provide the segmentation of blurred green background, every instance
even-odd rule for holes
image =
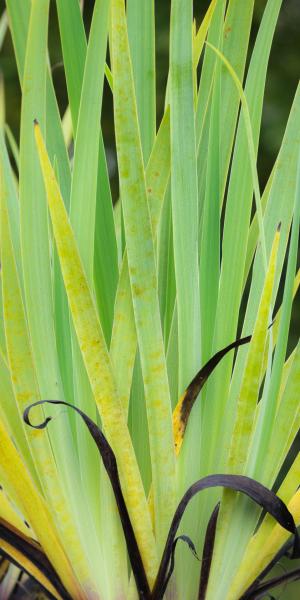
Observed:
[[[266,89],[258,163],[259,174],[262,190],[267,180],[279,148],[295,91],[299,80],[300,68],[300,0],[284,0],[275,36],[271,55]],[[7,33],[0,55],[0,71],[4,79],[6,108],[6,119],[18,141],[19,129],[21,97],[16,67],[10,35]],[[162,114],[168,65],[168,51],[169,41],[168,37],[170,10],[170,0],[156,0],[156,16],[157,36],[156,45],[157,67],[157,101],[158,115]],[[67,105],[67,97],[57,19],[55,8],[55,0],[50,0],[49,51],[54,83],[60,109],[62,115]],[[107,84],[104,93],[102,124],[111,178],[114,183],[115,197],[118,192],[117,184],[111,97]],[[290,341],[290,347],[294,346],[299,337],[300,315],[300,295],[294,304]],[[253,45],[266,0],[256,0],[253,24],[251,35],[251,45]],[[300,600],[300,583],[291,584],[284,593],[279,589],[274,592],[274,596],[292,600]],[[209,0],[197,0],[194,4],[196,18],[199,23],[209,4]],[[88,33],[94,0],[86,0],[84,4],[84,19]],[[5,8],[5,0],[0,0],[0,16]],[[286,567],[278,567],[278,574]],[[24,0],[15,0],[16,3]]]

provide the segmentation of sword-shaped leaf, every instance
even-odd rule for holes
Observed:
[[[60,544],[56,530],[54,526],[52,518],[44,501],[34,485],[29,474],[16,449],[6,431],[1,420],[0,422],[0,449],[1,453],[0,474],[2,484],[4,489],[22,512],[24,516],[34,531],[41,545],[49,560],[60,577],[66,588],[73,597],[83,600],[84,595],[75,577],[69,562]]]
[[[112,61],[114,81],[114,104],[115,126],[121,197],[123,211],[128,259],[133,305],[145,392],[148,422],[155,512],[155,529],[160,548],[164,540],[175,500],[175,460],[173,444],[170,397],[157,291],[157,278],[153,235],[148,205],[144,169],[138,123],[133,77],[130,61],[129,45],[127,33],[124,0],[113,0],[111,4],[112,30]]]
[[[115,452],[120,471],[120,477],[128,509],[144,562],[147,575],[150,583],[155,575],[156,565],[156,554],[151,522],[144,492],[123,410],[118,397],[113,377],[111,364],[104,337],[93,299],[82,264],[74,236],[59,189],[43,140],[40,129],[36,122],[35,127],[35,134],[47,195],[48,202],[57,249],[73,322],[81,352],[94,396],[102,421],[105,432]]]

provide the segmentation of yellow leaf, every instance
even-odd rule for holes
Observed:
[[[157,562],[156,551],[150,516],[144,491],[123,409],[117,394],[115,382],[113,378],[111,364],[104,337],[93,299],[82,264],[74,236],[59,189],[45,146],[38,123],[35,127],[35,136],[41,164],[55,239],[66,291],[74,326],[93,394],[99,411],[105,432],[116,456],[122,486],[127,506],[144,563],[150,586],[154,581],[157,569]]]
[[[74,600],[84,600],[84,596],[76,579],[68,560],[63,551],[50,515],[42,498],[36,489],[24,464],[20,458],[16,449],[7,433],[1,419],[0,421],[0,453],[1,457],[0,468],[0,478],[4,489],[22,513],[35,532],[40,543],[46,555]]]

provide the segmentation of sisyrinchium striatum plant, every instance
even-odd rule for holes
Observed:
[[[1,599],[7,597],[19,567],[39,582],[48,597],[60,600],[245,600],[263,598],[300,577],[298,528],[300,524],[299,453],[286,462],[300,425],[300,345],[287,351],[293,299],[300,283],[297,261],[300,211],[300,88],[296,91],[282,143],[266,188],[261,192],[256,167],[269,55],[283,0],[267,0],[253,48],[248,47],[255,0],[212,0],[202,22],[193,22],[193,0],[171,0],[169,65],[163,117],[156,116],[155,5],[153,0],[95,0],[90,31],[87,40],[79,0],[56,0],[68,100],[68,111],[60,118],[48,52],[49,0],[6,0],[6,11],[1,21],[1,41],[9,24],[22,93],[20,140],[18,147],[6,122],[1,91],[0,156],[0,248],[1,254],[0,337],[0,569],[7,572],[8,558],[14,566],[5,576]],[[104,79],[110,87],[118,165],[119,197],[115,199],[109,177],[101,120]],[[270,571],[284,556],[289,558],[287,570],[276,576]]]

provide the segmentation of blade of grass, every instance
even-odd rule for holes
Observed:
[[[171,16],[170,45],[170,83],[171,145],[172,149],[171,158],[171,180],[174,252],[177,296],[179,352],[179,392],[182,393],[199,364],[200,351],[199,338],[200,317],[199,296],[198,246],[198,202],[197,179],[196,150],[194,116],[193,87],[192,42],[192,1],[187,1],[184,6],[179,0],[175,0],[172,4]]]
[[[78,2],[63,3],[57,2],[68,86],[69,97],[74,126],[76,132],[70,207],[70,218],[91,289],[94,283],[101,321],[106,341],[110,340],[113,312],[113,305],[118,273],[117,264],[117,255],[110,190],[104,146],[101,133],[101,117],[104,71],[107,41],[108,17],[109,2],[97,1],[94,7],[91,27],[87,46]],[[107,557],[110,553],[112,570],[116,577],[109,579],[105,570],[100,578],[107,581],[105,595],[111,593],[115,595],[122,593],[121,572],[126,578],[126,569],[122,533],[115,510],[109,512],[109,516],[101,522],[102,506],[99,517],[99,505],[103,505],[105,496],[110,493],[105,476],[92,440],[80,422],[76,421],[81,477],[88,494],[92,521],[97,529],[94,543],[97,545],[101,539],[102,551]],[[76,405],[80,407],[96,421],[97,410],[74,330],[73,333],[74,394]],[[97,573],[97,553],[96,548],[93,552],[95,573]],[[117,536],[113,541],[109,533],[113,529]],[[115,588],[108,593],[108,587]],[[110,551],[113,544],[115,551]]]
[[[259,227],[260,239],[263,260],[264,272],[266,272],[267,266],[267,256],[263,220],[263,216],[261,204],[261,200],[258,177],[256,166],[256,154],[251,119],[248,102],[241,83],[237,75],[231,65],[223,54],[218,49],[207,42],[207,45],[216,53],[218,57],[224,64],[231,76],[235,84],[240,97],[247,138],[250,163],[254,194],[256,205],[256,209]]]
[[[85,61],[86,55],[86,39],[83,21],[80,10],[80,6],[77,0],[69,0],[67,3],[62,0],[56,0],[62,48],[68,93],[73,126],[74,138],[76,137],[78,119]],[[76,52],[76,60],[73,53]]]
[[[21,86],[23,82],[23,78],[25,58],[25,51],[27,32],[29,25],[30,7],[30,3],[26,0],[18,7],[12,1],[12,3],[8,0],[7,4],[10,20],[11,31],[14,44]],[[48,130],[50,136],[56,137],[56,142],[59,137],[53,133],[60,130],[54,125],[57,125],[57,117],[59,114],[55,103],[55,99],[49,78],[48,79],[47,96],[51,96],[52,100],[51,102],[48,97],[47,107],[51,110],[51,126]],[[63,166],[62,170],[63,174],[63,183],[66,188],[66,193],[68,188],[68,177],[69,171],[68,162],[62,162]],[[64,155],[59,154],[60,157],[66,161],[66,153],[64,150]],[[55,152],[58,152],[58,145],[56,144]],[[46,305],[50,299],[48,295]],[[49,362],[53,364],[53,359]],[[54,120],[52,121],[52,116],[54,116]],[[24,137],[27,139],[27,133]],[[69,196],[67,192],[65,196]],[[43,354],[45,348],[43,346]],[[62,371],[64,374],[64,369]]]
[[[54,322],[56,337],[56,341],[57,355],[59,363],[63,389],[66,398],[72,400],[74,396],[73,367],[70,328],[70,320],[67,300],[58,258],[55,246],[52,231],[51,234],[51,244],[53,255],[53,293],[54,315]],[[56,157],[55,156],[54,161],[57,176],[59,179],[59,169]],[[74,430],[74,425],[70,419],[70,425],[73,436]]]
[[[87,415],[78,408],[72,404],[68,405],[64,401],[54,400],[46,400],[36,402],[30,405],[24,413],[24,421],[31,427],[37,430],[41,430],[45,429],[51,420],[51,416],[35,425],[31,421],[29,417],[32,408],[47,403],[53,405],[66,405],[80,415],[92,439],[96,446],[110,481],[117,505],[123,529],[130,561],[136,582],[139,595],[142,600],[149,595],[149,587],[141,557],[121,488],[116,458],[114,453],[103,433],[96,423],[90,419]]]
[[[32,478],[38,487],[38,477],[35,471],[34,464],[29,449],[17,408],[16,404],[9,370],[6,361],[0,351],[0,392],[1,396],[0,411],[1,419],[3,422],[7,431],[10,435],[31,474]]]
[[[135,339],[136,335],[132,328],[132,317],[128,318],[130,307],[131,300],[128,296],[130,292],[129,282],[125,279],[129,276],[124,273],[126,268],[124,260],[116,298],[115,317],[111,346],[111,355],[114,364],[114,354],[116,355],[118,368],[115,369],[116,377],[119,382],[118,387],[125,402],[128,403],[129,391],[135,351]],[[170,161],[169,118],[169,110],[167,109],[162,120],[152,152],[146,168],[146,177],[148,198],[154,237],[156,232],[162,208],[162,204],[169,175]],[[195,63],[199,60],[207,29],[208,23],[203,21],[197,36]],[[125,342],[124,363],[120,352],[124,338],[128,340],[128,346]],[[165,323],[165,342],[167,342],[170,323],[166,326],[166,319],[162,318]],[[165,245],[163,239],[161,239],[161,249],[158,254],[161,258]],[[164,281],[161,270],[163,266],[159,267],[162,279]],[[161,300],[165,295],[162,291]],[[164,313],[163,305],[160,310]],[[205,34],[203,29],[205,24]],[[173,302],[172,309],[173,314]]]
[[[157,282],[153,238],[147,199],[145,179],[136,110],[133,80],[130,63],[124,4],[122,0],[114,0],[112,4],[112,40],[114,87],[114,108],[121,195],[124,217],[127,251],[133,303],[145,390],[153,480],[155,515],[155,528],[159,549],[165,537],[175,498],[175,461],[173,443],[171,416],[171,408],[157,293]]]
[[[243,81],[246,62],[248,51],[254,4],[254,0],[248,0],[242,4],[234,0],[230,0],[227,7],[225,20],[223,28],[223,38],[222,45],[220,49],[236,73],[239,80]],[[223,196],[232,150],[240,101],[240,98],[229,72],[225,69],[221,67],[221,84],[222,96],[220,120],[221,125],[220,138],[220,181],[221,197]]]
[[[2,488],[1,487],[0,494],[0,518],[6,521],[25,535],[30,535],[31,539],[35,539],[35,534],[28,524],[26,525],[24,520],[22,520],[21,516],[17,513],[12,503]]]
[[[103,335],[87,280],[82,265],[74,237],[45,147],[39,126],[35,125],[35,131],[36,139],[47,192],[48,203],[58,252],[74,325],[95,399],[97,404],[105,431],[112,444],[120,470],[120,476],[125,498],[144,562],[150,583],[155,575],[156,563],[155,548],[149,514],[145,496],[142,487],[122,407],[117,396],[109,358]]]
[[[251,441],[255,426],[255,415],[261,380],[262,359],[267,342],[269,318],[271,313],[272,296],[280,234],[277,230],[273,244],[269,264],[252,337],[250,343],[241,386],[238,397],[235,422],[231,438],[226,471],[238,475],[246,473],[245,469]],[[237,531],[240,531],[238,538],[239,551],[234,553],[227,561],[230,565],[229,573],[232,573],[239,558],[239,553],[248,540],[248,526],[247,522],[248,516],[244,509],[245,501],[236,502],[236,495],[229,491],[224,491],[218,522],[218,534],[214,551],[211,576],[208,586],[208,596],[218,598],[218,582],[222,576],[222,595],[230,584],[226,579],[226,565],[224,565],[224,552],[228,551],[227,540],[230,539],[232,548],[232,536],[237,535]],[[251,519],[253,514],[249,510]],[[241,521],[243,524],[241,532]]]
[[[295,187],[299,147],[298,138],[296,134],[300,120],[300,87],[298,86],[294,100],[284,138],[277,161],[281,169],[276,169],[270,191],[264,217],[268,253],[279,221],[281,221],[281,234],[276,275],[275,280],[274,297],[277,292],[289,235],[293,209],[295,200]],[[243,328],[246,332],[252,329],[255,320],[259,298],[259,294],[262,288],[263,277],[261,272],[262,264],[260,248],[258,248],[254,263],[252,281]],[[230,391],[229,406],[234,403],[240,383],[245,361],[245,355],[242,348],[237,355]]]
[[[207,109],[212,88],[213,76],[216,60],[214,56],[205,49],[205,52],[203,60],[203,65],[200,78],[196,110],[195,119],[196,127],[197,155],[199,150],[199,145],[207,113]],[[219,0],[213,13],[208,34],[208,41],[214,45],[218,45],[220,42],[221,33],[223,28],[226,3],[224,0]]]
[[[127,252],[125,251],[121,269],[115,304],[114,321],[110,351],[117,385],[121,401],[127,414],[130,391],[130,386],[132,385],[129,422],[130,421],[132,439],[136,450],[145,487],[149,489],[148,445],[145,441],[144,428],[148,426],[145,421],[144,396],[140,369],[140,365],[136,364],[136,368],[133,372],[137,343],[128,267]],[[161,123],[147,166],[145,175],[153,237],[155,241],[167,184],[169,178],[170,158],[169,119],[169,110],[167,109]]]
[[[275,348],[277,342],[281,315],[282,306],[281,305],[277,312],[274,320],[274,324],[272,325],[273,343],[273,348]],[[293,300],[299,288],[300,282],[300,269],[295,278],[293,288]],[[263,363],[261,374],[262,380],[266,373],[268,357],[268,348],[266,348]],[[285,379],[282,373],[281,383],[281,387],[283,390]],[[283,369],[287,372],[288,367],[286,362]],[[288,362],[292,360],[290,356]],[[280,404],[278,400],[277,405]],[[295,352],[294,350],[293,356]]]
[[[242,81],[245,67],[253,9],[253,0],[248,0],[242,4],[231,0],[228,6],[224,23],[225,3],[218,2],[208,37],[208,42],[221,49],[234,68],[240,80]],[[199,207],[201,213],[205,190],[207,149],[209,118],[209,104],[214,79],[215,59],[206,52],[204,58],[204,63],[200,80],[196,117],[198,168]],[[222,103],[220,107],[220,206],[222,205],[234,137],[239,105],[239,98],[232,81],[226,70],[220,69],[220,83],[222,91]]]
[[[247,229],[249,224],[252,195],[254,188],[256,201],[260,235],[262,242],[262,249],[265,248],[260,193],[255,165],[262,105],[262,101],[269,53],[280,6],[280,1],[275,8],[268,3],[265,15],[252,57],[247,80],[245,95],[237,78],[227,61],[222,58],[216,49],[217,54],[231,74],[239,92],[243,109],[239,128],[236,155],[236,163],[232,163],[234,175],[232,193],[229,187],[229,198],[227,203],[222,250],[222,263],[214,345],[215,349],[236,335],[238,312],[241,299],[241,288],[244,269],[243,262],[241,268],[232,269],[233,252],[240,259],[246,251],[246,231],[241,238],[239,227],[239,236],[232,235],[236,223],[237,213],[243,207],[243,217],[245,221],[238,219]],[[223,390],[229,387],[232,359],[228,357],[221,368],[222,375],[212,379],[206,391],[214,397],[227,397]],[[234,411],[230,408],[228,412],[229,424],[222,425],[224,444],[228,445]],[[249,162],[248,169],[245,173],[245,179],[241,179],[239,175],[241,162],[244,158],[247,143],[249,151],[248,158]],[[247,185],[248,191],[248,217],[244,204],[240,203],[241,192],[239,187],[241,182]],[[212,423],[212,411],[208,405],[206,431],[211,433],[211,427],[216,427]],[[252,115],[250,116],[247,101],[248,97],[254,107]],[[257,100],[253,105],[253,99],[257,92],[257,83],[260,90]],[[263,265],[266,265],[266,249],[263,249]],[[264,54],[265,60],[261,61],[262,48],[268,48]],[[206,435],[203,444],[203,449],[207,448],[207,440]],[[235,307],[232,304],[232,298],[236,299]],[[255,131],[252,130],[252,121],[255,125]],[[260,64],[259,72],[255,67]],[[212,449],[214,444],[209,444]],[[232,294],[234,288],[236,293]]]
[[[20,151],[20,212],[21,246],[26,308],[33,355],[41,397],[62,397],[63,393],[57,356],[53,314],[52,289],[47,208],[42,178],[34,138],[32,121],[38,115],[45,124],[47,57],[48,0],[36,1],[32,3],[29,27],[28,44],[24,69],[24,80],[21,116]],[[62,485],[66,486],[72,509],[79,520],[80,502],[75,491],[78,487],[78,475],[77,458],[74,454],[67,414],[50,433],[58,467],[62,475]],[[81,517],[78,526],[83,521]]]
[[[298,343],[287,379],[286,383],[273,425],[268,448],[264,457],[264,463],[261,471],[264,481],[270,482],[272,486],[275,479],[291,446],[291,444],[299,429],[300,423],[299,404],[298,393],[300,381],[300,344]]]
[[[300,213],[300,152],[299,154],[297,170],[295,196],[292,225],[284,290],[278,336],[274,357],[271,379],[267,390],[267,394],[263,396],[260,405],[257,427],[257,436],[253,441],[253,449],[250,464],[255,465],[253,471],[258,476],[260,476],[262,459],[265,455],[270,443],[270,439],[276,413],[277,402],[283,366],[284,364],[287,346],[289,326],[291,315],[293,295],[293,287],[296,270],[299,239]]]
[[[217,4],[217,0],[212,0],[203,19],[199,28],[193,39],[193,69],[194,91],[194,101],[197,97],[197,70],[207,34],[210,27],[211,23]]]
[[[1,421],[0,422],[0,443],[2,460],[0,466],[1,480],[4,487],[9,495],[16,503],[35,532],[43,548],[57,572],[60,576],[66,587],[74,597],[83,600],[84,597],[76,580],[70,565],[61,547],[54,527],[53,522],[44,502],[34,486],[24,464],[22,462]]]
[[[95,221],[97,186],[98,155],[100,132],[100,119],[102,100],[105,56],[106,56],[108,17],[108,1],[102,1],[98,0],[95,4],[85,64],[82,87],[75,145],[71,197],[70,216],[80,252],[90,285],[93,279],[94,243],[94,238],[91,234],[95,228]],[[94,85],[96,80],[99,85]],[[81,202],[84,196],[85,202]]]
[[[112,202],[104,145],[101,132],[97,143],[97,136],[93,137],[90,133],[94,128],[83,124],[79,133],[81,141],[76,143],[75,148],[79,145],[77,152],[79,163],[82,156],[87,165],[94,164],[98,159],[98,180],[92,176],[88,179],[92,187],[97,180],[96,211],[93,217],[95,221],[93,229],[95,233],[94,239],[89,236],[88,248],[94,243],[94,284],[99,312],[107,343],[110,339],[113,317],[113,307],[116,290],[118,273],[117,262],[117,248],[113,217]],[[91,98],[87,97],[93,88],[88,91],[88,81],[85,86],[85,97],[81,97],[87,48],[83,23],[77,0],[66,3],[61,0],[57,0],[57,5],[63,52],[74,131],[76,131],[79,115],[80,103],[83,108],[92,106],[100,110],[101,104],[100,100],[91,102]],[[73,204],[74,206],[74,189],[78,189],[77,200],[80,195],[80,186],[86,180],[85,171],[80,164],[77,168],[78,176],[81,180],[81,184],[74,182],[72,188]],[[95,146],[91,156],[83,150],[87,138],[89,142],[89,147]],[[102,77],[94,79],[99,82],[99,91],[103,83]],[[88,109],[86,114],[80,121],[87,121]],[[78,220],[82,223],[78,209],[74,211],[78,214]],[[100,63],[102,65],[102,59],[98,56]],[[73,222],[74,212],[71,212]],[[82,202],[76,204],[83,206]],[[103,70],[102,66],[98,74]],[[98,120],[96,127],[98,131]],[[86,230],[91,231],[87,226]]]
[[[46,104],[47,122],[47,145],[52,159],[56,155],[61,171],[61,183],[64,200],[68,206],[69,201],[70,183],[70,171],[68,159],[63,137],[59,112],[55,96],[53,84],[48,70],[46,78],[46,96],[47,100]],[[31,5],[31,0],[23,0],[21,4],[17,4],[12,0],[6,0],[7,11],[9,18],[10,30],[12,37],[18,70],[20,84],[22,89],[23,83],[26,47],[29,24]]]
[[[239,310],[241,298],[243,271],[243,264],[246,248],[249,223],[253,192],[253,181],[247,148],[248,143],[243,116],[241,114],[237,135],[230,180],[226,208],[222,246],[222,265],[220,279],[218,305],[216,319],[216,326],[213,349],[215,350],[230,342],[236,335]],[[253,129],[254,143],[254,153],[257,149],[261,117],[263,96],[269,55],[275,27],[281,2],[268,2],[251,59],[245,88],[245,92],[251,111],[250,117]],[[225,391],[229,388],[232,365],[232,356],[224,360],[217,377],[212,377],[207,389],[207,393],[210,397],[219,399],[228,397]],[[224,433],[224,445],[228,447],[233,424],[234,408],[230,404],[226,414],[230,415],[228,430],[227,423],[223,422],[222,429]],[[207,421],[205,429],[210,437],[210,424],[213,417],[211,408],[212,404],[207,407]],[[208,439],[205,435],[203,442],[203,451],[207,447]],[[254,329],[252,323],[246,333]],[[237,268],[232,269],[233,259]],[[244,203],[239,200],[244,197]],[[235,229],[238,221],[239,227]]]
[[[97,0],[94,7],[85,63],[79,109],[76,131],[70,204],[70,221],[72,225],[83,264],[91,290],[93,286],[94,256],[94,238],[97,190],[98,164],[98,155],[100,136],[100,121],[103,89],[104,69],[107,42],[108,12],[109,2]],[[99,480],[100,465],[99,458],[93,443],[86,429],[82,427],[80,422],[76,421],[77,435],[81,476],[92,506],[96,511],[91,517],[95,519],[99,502],[100,485]],[[89,381],[82,358],[75,332],[71,327],[71,333],[74,370],[74,393],[76,405],[87,413],[95,420],[97,411]],[[95,472],[94,465],[99,465]],[[77,22],[81,21],[80,13]]]
[[[100,136],[97,196],[96,204],[95,227],[94,264],[94,283],[97,302],[99,313],[107,344],[109,345],[112,334],[114,307],[119,274],[118,267],[118,260],[116,234],[114,225],[113,208],[104,144],[101,134]]]
[[[11,228],[12,230],[13,244],[19,275],[21,275],[21,260],[20,237],[19,225],[20,223],[20,213],[16,187],[13,177],[13,173],[6,148],[4,136],[2,131],[0,131],[0,195],[6,200],[8,208]]]
[[[237,405],[237,409],[235,423],[231,440],[231,446],[229,451],[228,466],[230,472],[236,473],[240,473],[244,472],[254,422],[254,418],[261,381],[262,358],[267,343],[269,318],[272,313],[272,300],[277,256],[280,237],[280,231],[278,230],[275,235],[263,290],[258,311],[253,335],[250,344]]]
[[[202,225],[200,247],[200,264],[199,268],[200,280],[201,333],[201,354],[202,362],[206,362],[211,354],[219,287],[220,263],[220,142],[220,70],[218,67],[215,72],[215,79],[210,116],[210,123],[204,204],[202,211]]]
[[[289,535],[267,515],[264,519],[257,532],[251,539],[248,546],[245,554],[232,583],[226,600],[232,600],[240,596],[269,563],[288,539]],[[293,515],[296,525],[300,524],[300,491],[293,493],[298,484],[299,480],[300,457],[299,454],[277,494],[288,504],[288,508]]]
[[[287,179],[283,185],[283,172],[274,176],[271,192],[271,198],[276,199],[271,212],[270,207],[266,210],[264,218],[268,255],[272,237],[277,226],[275,220],[281,220],[281,233],[273,295],[274,299],[278,286],[285,253],[295,196],[296,171],[298,158],[298,143],[296,137],[289,147],[283,147],[282,163],[283,169],[286,159]],[[258,303],[258,294],[261,289],[263,277],[262,278],[263,260],[261,254],[261,248],[259,247],[255,261],[252,283],[244,325],[244,332],[248,326],[251,330],[257,313]],[[233,401],[235,405],[241,383],[242,371],[245,365],[245,355],[244,351],[239,351],[235,367],[228,405]],[[227,541],[231,549],[231,555],[236,560],[241,549],[241,541],[238,527],[232,529]],[[251,532],[257,523],[258,515],[254,510],[247,510],[247,521],[243,520],[243,532],[246,536],[245,524]],[[298,94],[297,92],[291,115],[291,120],[295,119],[293,128],[297,127],[296,123],[299,118]],[[285,190],[284,203],[281,202],[282,185],[287,186]],[[230,577],[231,565],[227,562],[227,577]],[[293,135],[296,129],[291,129],[289,135]],[[220,460],[219,456],[215,458],[219,465]],[[241,514],[243,509],[240,503]],[[221,429],[224,429],[224,421]],[[224,449],[226,443],[224,439]],[[246,507],[243,502],[245,512]],[[236,549],[232,553],[232,548]],[[251,451],[249,457],[251,458]]]
[[[165,345],[167,347],[174,310],[175,294],[176,285],[175,282],[172,229],[171,194],[168,189],[158,236],[158,259],[159,293],[164,335]],[[205,39],[210,26],[216,5],[216,0],[212,0],[198,30],[193,39],[193,45],[192,49],[193,57],[193,87],[194,103],[196,96],[197,70],[204,45]],[[166,105],[169,101],[170,89],[170,73],[169,73],[166,96]],[[177,373],[169,372],[169,379],[174,382],[177,378]],[[178,389],[174,395],[173,402],[177,401],[178,393]]]
[[[160,307],[163,329],[165,347],[168,347],[170,332],[171,332],[172,322],[176,297],[176,287],[174,262],[173,243],[172,209],[171,198],[171,188],[169,182],[166,192],[165,200],[163,206],[158,231],[157,251],[158,253],[158,273],[159,291]],[[176,400],[178,396],[178,389],[176,389]]]
[[[257,214],[255,213],[248,231],[247,253],[246,255],[244,275],[243,282],[243,291],[244,291],[253,261],[257,245],[258,237],[259,233],[258,228],[258,223]],[[273,170],[270,176],[266,186],[263,192],[261,200],[263,213],[264,214],[268,200],[269,195],[271,188],[273,177],[277,168],[278,161],[276,160]]]
[[[133,74],[142,148],[145,165],[149,158],[155,138],[156,128],[156,120],[155,57],[155,15],[154,0],[144,0],[144,3],[137,0],[127,0],[126,6],[128,34]]]
[[[128,412],[128,402],[137,342],[132,303],[127,254],[125,250],[119,279],[114,312],[114,320],[110,350],[117,386],[125,411]],[[169,175],[170,154],[169,121],[169,111],[167,110],[161,123],[145,173],[152,230],[154,241],[156,236]]]
[[[27,404],[40,397],[35,372],[21,295],[8,220],[7,207],[4,201],[1,206],[1,250],[2,272],[2,284],[4,307],[5,330],[10,371],[17,405],[21,419]],[[53,517],[61,536],[61,543],[70,556],[80,580],[85,582],[88,578],[87,569],[82,550],[67,502],[60,485],[57,470],[48,435],[35,434],[26,428],[25,432],[28,443],[43,491],[50,505]]]
[[[182,394],[201,363],[200,297],[198,256],[199,240],[199,229],[198,182],[194,99],[193,80],[193,58],[192,39],[193,5],[192,1],[183,2],[176,0],[171,5],[170,38],[170,121],[171,143],[171,189],[174,265],[176,288],[176,306],[178,322],[177,328],[178,336],[178,397]],[[189,439],[188,453],[182,452],[179,463],[178,491],[180,495],[194,479],[199,477],[199,444],[200,406],[196,406],[188,433]],[[192,595],[189,582],[186,585],[186,569],[190,568],[184,560],[180,560],[176,581],[179,597]],[[212,27],[219,9],[218,5],[212,19]],[[184,526],[189,531],[186,520]],[[185,468],[188,462],[190,468]],[[177,551],[182,553],[182,547]],[[192,577],[188,580],[192,582]]]

